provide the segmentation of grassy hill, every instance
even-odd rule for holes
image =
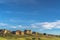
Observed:
[[[51,36],[41,35],[35,36],[37,35],[29,35],[19,36],[13,35],[11,36],[2,36],[1,35],[0,40],[60,40],[60,38],[58,37]]]
[[[29,34],[28,34],[21,35],[19,34],[23,32],[17,31],[18,32],[14,31],[15,32],[18,34],[20,35],[18,35],[17,35],[7,30],[0,30],[0,40],[60,40],[60,36],[56,35],[46,34],[47,33],[41,34],[43,33],[34,32],[31,34],[30,35],[31,31],[32,30],[28,30]],[[24,32],[25,32],[25,31],[24,30]]]

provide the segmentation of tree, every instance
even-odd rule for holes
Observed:
[[[45,35],[46,35],[46,33],[42,34]]]

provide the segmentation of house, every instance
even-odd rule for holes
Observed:
[[[16,35],[24,35],[24,32],[23,32],[19,30],[17,30],[16,33]]]
[[[17,30],[15,34],[18,35],[20,35],[21,31],[19,30]]]
[[[13,34],[14,34],[17,32],[15,31],[10,32]]]
[[[3,35],[4,30],[2,29],[0,29],[0,35]]]
[[[11,31],[7,30],[2,30],[4,31],[3,34],[5,35],[11,33]]]
[[[38,33],[36,32],[32,32],[33,35],[38,35]]]
[[[20,35],[24,35],[24,32],[22,31],[21,30]]]
[[[0,30],[0,35],[3,36],[4,36],[10,33],[10,31],[9,30],[1,29]]]
[[[25,30],[24,33],[27,34],[32,34],[32,31],[30,30]]]

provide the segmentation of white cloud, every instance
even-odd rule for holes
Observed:
[[[43,28],[50,29],[55,27],[57,25],[55,24],[57,23],[53,22],[48,23],[50,22],[45,22],[41,24],[40,24]]]
[[[16,28],[16,26],[5,23],[0,23],[0,27],[5,28]]]
[[[47,22],[35,23],[31,26],[34,28],[36,28],[47,29],[59,28],[60,28],[60,20],[58,20],[54,22]]]
[[[48,29],[59,28],[60,30],[60,20],[56,20],[58,21],[50,22],[44,22],[34,23],[27,26],[28,25],[22,26],[24,25],[13,25],[2,23],[0,23],[0,27],[1,27],[4,26],[2,27],[13,28],[18,28],[22,29],[20,28],[27,29],[32,29],[30,28],[35,29],[40,29],[38,30],[43,29]]]
[[[17,25],[15,26],[13,25],[8,26],[11,28],[18,28],[16,29],[21,28],[19,29],[24,28],[25,28],[26,30],[27,26]]]
[[[15,26],[10,26],[13,28],[18,28]]]
[[[18,25],[19,28],[20,26],[20,28],[24,26],[20,25]]]
[[[0,26],[8,26],[8,24],[2,23],[0,23]]]
[[[29,25],[33,28],[39,28],[40,24],[36,24],[38,23],[34,24]]]
[[[58,21],[50,22],[44,22],[31,24],[27,26],[18,25],[15,27],[20,28],[26,28],[24,29],[30,28],[37,29],[35,28],[42,29],[51,29],[56,28],[60,28],[60,20],[56,20]]]
[[[19,28],[25,28],[26,30],[27,26],[17,25],[13,25],[4,23],[0,23],[0,27],[3,28],[16,28],[14,29]]]

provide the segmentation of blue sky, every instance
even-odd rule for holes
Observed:
[[[60,34],[59,30],[60,32],[60,0],[0,0],[0,29],[4,29],[5,27],[5,29],[14,30],[20,30],[31,29],[33,31],[42,32],[42,33],[46,32],[44,33],[56,34]],[[36,31],[36,29],[37,29],[37,30]]]

